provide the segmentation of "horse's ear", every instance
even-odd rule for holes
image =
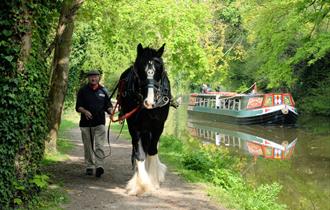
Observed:
[[[164,52],[165,42],[162,46],[162,47],[159,48],[157,52],[158,57],[161,57]]]
[[[139,43],[137,47],[137,53],[138,55],[142,53],[143,49],[143,47],[141,43]]]

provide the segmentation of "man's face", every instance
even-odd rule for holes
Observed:
[[[88,75],[88,80],[89,84],[94,85],[98,84],[100,79],[100,76],[98,75],[90,75],[89,77]]]

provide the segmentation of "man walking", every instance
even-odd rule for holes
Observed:
[[[107,91],[104,87],[99,84],[100,78],[100,72],[96,70],[92,70],[87,73],[88,83],[81,88],[77,94],[76,109],[77,112],[81,113],[80,122],[79,124],[81,131],[84,148],[84,155],[86,166],[86,175],[93,175],[94,170],[96,167],[95,176],[100,178],[104,171],[103,164],[103,160],[105,156],[104,150],[105,134],[105,112],[110,114],[112,109],[112,105]]]

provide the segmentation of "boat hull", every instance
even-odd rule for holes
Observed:
[[[271,112],[261,113],[254,115],[252,114],[244,116],[240,116],[236,113],[222,113],[219,110],[218,112],[210,110],[197,110],[191,109],[193,110],[188,110],[188,113],[191,117],[202,118],[209,120],[220,122],[224,122],[229,123],[246,125],[251,124],[288,124],[286,125],[295,124],[296,122],[298,117],[297,113],[289,109],[288,109],[286,114],[285,115],[281,109],[272,111]]]

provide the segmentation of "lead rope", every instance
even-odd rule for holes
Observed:
[[[105,155],[102,157],[98,156],[95,150],[94,149],[94,139],[92,133],[92,129],[90,126],[90,138],[91,142],[92,150],[95,156],[96,157],[102,160],[103,160],[108,157],[111,156],[111,147],[110,134],[111,128],[110,130],[111,121],[112,120],[110,120],[108,128],[107,137],[107,139],[109,147],[109,154]],[[121,124],[122,124],[120,131],[116,138],[114,139],[113,143],[117,142],[122,132],[125,122],[124,119]]]
[[[102,160],[106,159],[105,158],[110,156],[111,154],[110,140],[109,142],[108,140],[109,146],[109,154],[107,155],[105,155],[102,157],[98,156],[95,150],[94,149],[94,139],[92,133],[92,129],[90,126],[90,137],[92,150],[95,156],[96,157]],[[102,153],[104,154],[104,152]]]
[[[119,138],[122,133],[123,128],[125,123],[125,120],[124,120],[120,122],[122,124],[120,130],[119,134],[117,136],[113,141],[113,143],[117,142]],[[110,127],[111,123],[111,119],[109,123],[107,137],[108,143],[110,146],[110,139],[111,125]],[[111,148],[110,149],[111,151]]]

